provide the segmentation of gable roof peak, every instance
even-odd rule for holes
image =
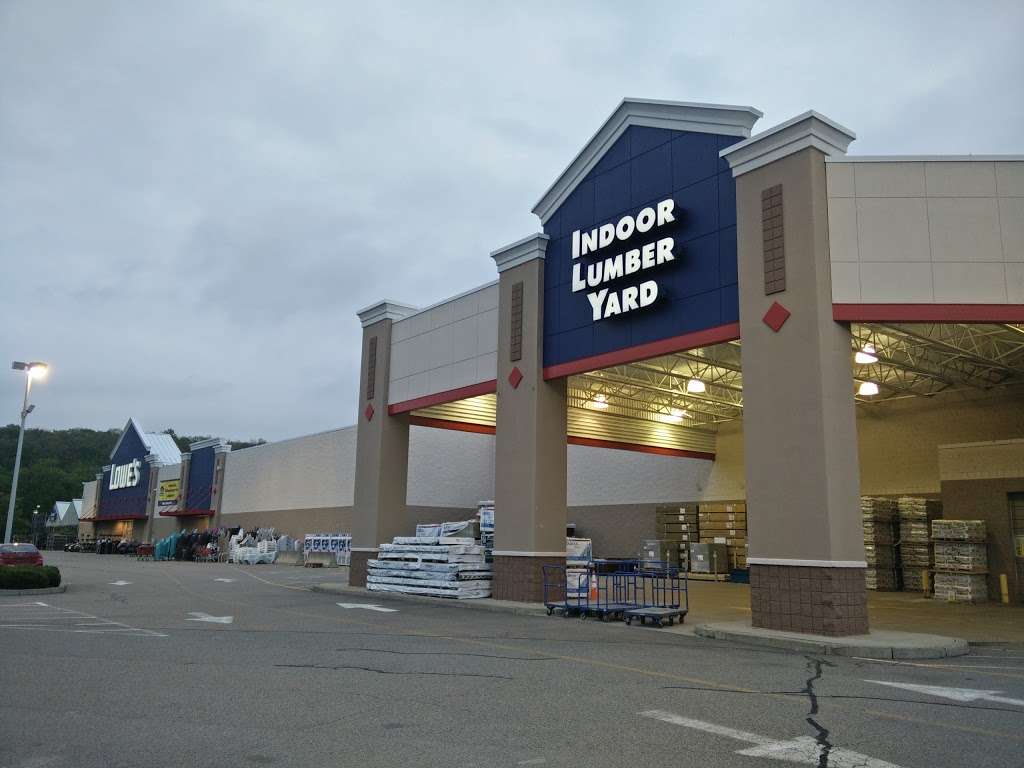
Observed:
[[[532,210],[544,224],[629,127],[640,126],[749,138],[753,124],[764,114],[751,106],[742,106],[634,98],[624,98],[612,113],[540,199]]]

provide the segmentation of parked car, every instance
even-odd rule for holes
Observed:
[[[34,545],[26,543],[14,543],[12,544],[0,544],[0,566],[14,566],[18,565],[39,566],[43,566],[43,558],[40,552]]]

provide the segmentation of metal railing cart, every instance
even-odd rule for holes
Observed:
[[[627,624],[631,625],[633,619],[639,619],[641,624],[645,624],[649,618],[654,625],[659,627],[666,623],[672,625],[677,618],[681,624],[688,612],[688,588],[686,572],[663,561],[644,560],[639,562],[636,574],[636,587],[637,605],[624,613],[623,617]]]

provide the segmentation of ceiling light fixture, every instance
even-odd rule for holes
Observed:
[[[602,394],[596,394],[593,399],[591,403],[591,407],[595,409],[603,410],[608,408],[608,404],[606,395]]]
[[[856,352],[854,359],[857,364],[865,365],[870,364],[877,363],[878,359],[875,354],[876,350],[874,346],[870,344],[865,344],[862,349]]]
[[[698,394],[706,392],[706,385],[702,380],[694,378],[687,381],[686,390],[689,393],[696,393]]]
[[[859,386],[857,394],[864,397],[874,396],[879,394],[879,388],[877,383],[870,381],[863,381]]]

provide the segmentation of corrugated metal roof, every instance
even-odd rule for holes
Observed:
[[[159,433],[144,433],[143,438],[151,453],[155,455],[162,464],[176,464],[181,463],[181,453],[173,439],[170,435]]]

